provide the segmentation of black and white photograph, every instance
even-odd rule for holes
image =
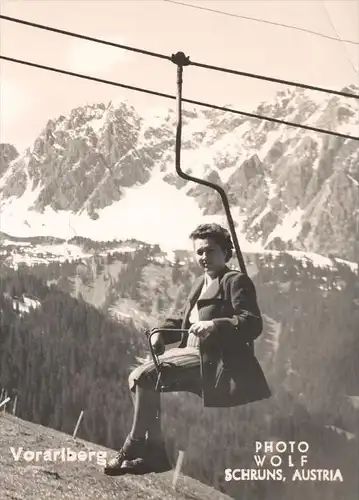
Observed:
[[[359,0],[0,0],[0,500],[135,500],[358,500],[359,488]]]

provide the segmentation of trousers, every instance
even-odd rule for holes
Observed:
[[[176,392],[182,391],[191,392],[201,396],[201,391],[200,353],[198,349],[193,347],[186,347],[182,348],[174,348],[170,349],[163,354],[159,356],[159,360],[163,367],[162,371],[163,375],[161,380],[165,387],[162,392]],[[141,387],[155,391],[155,387],[157,380],[157,372],[153,360],[145,362],[133,370],[128,377],[130,391],[135,392],[136,384]]]

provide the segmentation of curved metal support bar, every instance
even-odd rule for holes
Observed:
[[[236,233],[227,195],[222,187],[218,185],[202,179],[189,175],[182,171],[181,166],[181,149],[182,127],[182,94],[183,72],[183,65],[191,64],[188,58],[181,52],[180,52],[172,56],[171,60],[177,65],[177,97],[176,101],[177,107],[177,124],[176,135],[175,166],[177,174],[182,178],[211,188],[218,192],[221,198],[225,211],[235,251],[240,269],[242,273],[247,274],[246,268]]]
[[[157,379],[155,387],[155,391],[161,390],[161,379],[162,375],[161,364],[156,353],[155,352],[151,342],[151,337],[155,334],[167,331],[184,333],[189,331],[186,329],[161,328],[156,328],[149,331],[147,330],[145,333],[147,338],[148,338],[150,350],[155,367],[157,375]]]
[[[155,333],[167,332],[167,331],[184,333],[188,332],[188,329],[184,329],[166,328],[154,328],[150,330],[149,335],[150,336]]]
[[[150,349],[152,357],[153,357],[156,368],[158,371],[159,364],[161,363],[159,363],[157,355],[154,351],[153,347],[151,343],[151,337],[155,334],[169,331],[173,332],[182,333],[187,333],[188,331],[187,329],[183,329],[163,328],[155,328],[153,329],[145,332],[147,339],[148,337]]]
[[[246,268],[236,233],[233,219],[231,213],[227,195],[222,187],[218,185],[202,179],[189,175],[182,171],[181,166],[181,150],[182,128],[182,94],[183,72],[183,66],[191,64],[188,56],[187,58],[182,51],[172,55],[171,60],[173,62],[177,65],[177,92],[176,101],[177,121],[176,138],[175,161],[175,166],[177,174],[182,178],[211,188],[218,192],[221,198],[225,211],[232,239],[238,262],[241,272],[246,275],[248,274]],[[254,342],[252,341],[248,343],[253,355],[254,353]],[[160,374],[158,377],[158,385],[161,376]]]

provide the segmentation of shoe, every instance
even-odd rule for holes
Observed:
[[[104,473],[107,475],[120,475],[128,473],[128,467],[123,467],[124,462],[133,460],[138,459],[142,459],[142,457],[145,457],[146,451],[146,443],[145,439],[134,440],[128,435],[124,444],[116,456],[108,461],[104,469]]]
[[[144,458],[134,458],[136,459],[129,460],[125,459],[122,463],[120,468],[121,474],[125,474],[127,473],[137,475],[145,474],[148,473],[153,472]]]
[[[124,455],[121,449],[119,453],[113,460],[109,461],[105,469],[105,473],[109,475],[122,475],[127,473],[137,475],[145,474],[154,472],[159,473],[168,471],[172,469],[172,466],[169,460],[164,443],[162,442],[155,442],[155,443],[148,441],[145,446],[145,453],[142,453],[142,456],[138,456],[134,458],[129,458],[129,455]]]
[[[131,474],[138,475],[150,473],[160,473],[170,471],[172,467],[168,459],[167,454],[163,455],[158,453],[154,453],[144,458],[138,458],[131,460],[124,460],[120,468],[122,474],[128,473]]]

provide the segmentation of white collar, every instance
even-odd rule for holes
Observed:
[[[203,286],[206,290],[207,289],[215,278],[211,278],[207,273],[204,273],[204,281]]]

